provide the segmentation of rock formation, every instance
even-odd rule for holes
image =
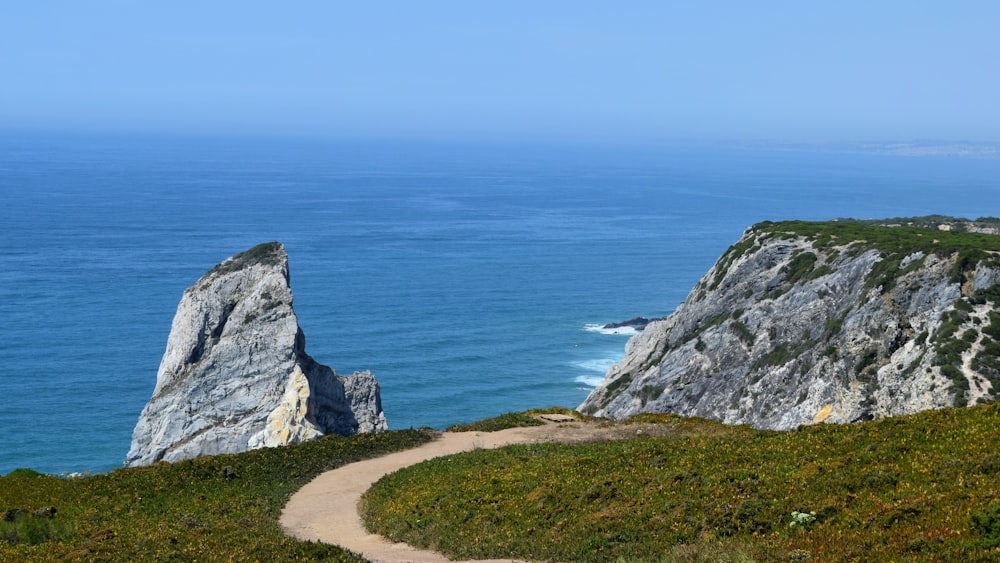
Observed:
[[[791,222],[758,224],[748,229],[703,278],[671,316],[653,322],[628,342],[624,359],[609,370],[603,382],[578,408],[588,414],[621,418],[641,412],[668,412],[772,429],[789,429],[804,424],[854,421],[993,400],[1000,395],[1000,261],[1000,237],[957,227],[892,226],[847,220],[824,223]]]
[[[641,316],[639,317],[635,317],[631,319],[619,322],[613,322],[603,325],[602,329],[608,329],[631,328],[638,332],[642,331],[652,320]]]
[[[387,430],[377,381],[369,371],[342,378],[328,367],[319,364],[305,353],[305,340],[292,307],[287,254],[280,242],[262,244],[223,261],[185,291],[175,315],[151,400],[141,412],[125,464],[135,466],[163,461],[175,461],[208,454],[233,453],[255,448],[300,442],[331,433],[347,435]]]

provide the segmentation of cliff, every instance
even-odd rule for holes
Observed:
[[[279,242],[261,244],[220,263],[185,291],[175,315],[151,400],[142,411],[134,431],[126,466],[147,465],[161,460],[174,461],[210,454],[233,453],[255,448],[300,442],[331,433],[345,435],[387,430],[377,381],[368,371],[343,378],[305,353],[305,340],[292,307],[287,253]]]
[[[1000,241],[993,224],[953,222],[931,228],[899,219],[889,224],[846,220],[823,223],[794,222],[762,223],[749,228],[738,242],[729,248],[671,316],[652,322],[628,342],[624,359],[609,370],[602,384],[578,408],[591,415],[621,418],[643,412],[668,412],[778,430],[822,422],[849,422],[993,400],[1000,395]]]

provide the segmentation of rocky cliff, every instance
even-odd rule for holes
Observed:
[[[790,429],[802,424],[855,421],[995,400],[1000,394],[1000,238],[972,223],[946,223],[931,228],[897,220],[891,225],[853,221],[761,223],[750,228],[716,263],[671,316],[651,323],[628,342],[624,359],[609,370],[601,384],[580,407],[581,412],[620,419],[641,412],[668,412],[772,429]]]
[[[231,453],[304,441],[331,433],[346,435],[384,430],[388,427],[382,410],[378,383],[369,371],[343,378],[305,354],[305,339],[293,311],[287,255],[283,246],[276,242],[259,245],[222,262],[185,291],[175,315],[152,398],[141,413],[125,463],[132,466],[185,459],[208,454]]]

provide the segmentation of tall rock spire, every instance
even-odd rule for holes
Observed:
[[[387,423],[382,410],[378,383],[369,371],[343,378],[305,353],[305,339],[293,310],[287,255],[282,244],[272,241],[233,256],[213,268],[185,291],[175,315],[152,397],[140,415],[125,464],[134,466],[196,457],[300,442],[331,433],[346,435],[387,430]]]

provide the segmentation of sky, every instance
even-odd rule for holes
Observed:
[[[998,142],[1000,133],[1000,1],[696,1],[479,0],[334,1],[176,0],[169,2],[34,0],[0,6],[0,129],[85,130],[227,134],[263,134],[363,138],[516,140],[520,139],[658,142],[675,140],[765,140],[785,142]]]

